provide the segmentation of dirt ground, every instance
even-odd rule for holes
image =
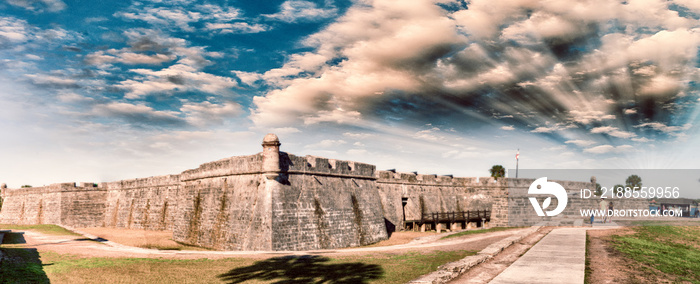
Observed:
[[[173,247],[174,248],[178,247],[186,250],[196,249],[196,247],[184,246],[172,240],[172,231],[156,231],[132,229],[96,227],[90,228],[78,228],[78,230],[124,245],[145,248]],[[409,231],[405,232],[394,232],[389,239],[369,246],[370,247],[388,246],[406,244],[417,238],[435,235],[438,233],[432,232],[414,232]]]
[[[437,232],[420,232],[406,231],[404,232],[396,232],[392,233],[389,239],[388,239],[369,246],[372,247],[389,246],[407,244],[417,238],[425,237],[430,236],[437,235]]]
[[[112,228],[95,227],[91,228],[79,228],[78,230],[124,245],[144,248],[155,247],[180,247],[180,244],[172,240],[172,231],[155,231],[132,229],[122,229]]]
[[[147,249],[123,245],[128,244],[134,245],[151,243],[160,244],[169,244],[170,235],[166,232],[101,228],[86,229],[82,228],[81,231],[99,236],[112,242],[122,242],[123,244],[110,245],[80,237],[47,235],[28,230],[23,235],[26,242],[21,246],[37,248],[40,252],[45,251],[89,257],[127,257],[150,258],[169,258],[184,259],[240,257],[260,259],[293,254],[302,254],[333,256],[363,255],[375,253],[382,253],[395,254],[409,252],[422,252],[464,250],[479,251],[492,243],[512,235],[523,230],[518,229],[470,235],[461,237],[439,240],[447,234],[407,232],[395,232],[390,239],[383,242],[384,246],[373,246],[332,250],[320,250],[296,252],[204,251],[180,250],[165,250]]]

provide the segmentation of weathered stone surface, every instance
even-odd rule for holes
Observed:
[[[376,185],[382,200],[384,216],[397,230],[403,229],[404,214],[406,220],[420,220],[422,214],[426,214],[438,212],[452,212],[472,210],[490,210],[495,197],[502,195],[506,190],[506,183],[504,178],[496,179],[490,177],[472,178],[455,178],[447,176],[424,175],[413,173],[397,173],[389,171],[378,171]],[[402,207],[401,198],[406,198],[406,205]]]
[[[2,188],[4,203],[0,211],[0,223],[27,224],[59,224],[75,227],[91,227],[98,226],[154,230],[172,230],[175,241],[222,250],[302,250],[349,247],[371,244],[387,238],[389,232],[403,229],[405,220],[420,220],[421,214],[473,210],[492,210],[490,226],[518,226],[554,219],[537,217],[525,194],[533,179],[460,178],[389,171],[376,171],[375,165],[310,156],[297,156],[279,151],[280,141],[274,134],[268,134],[263,141],[263,153],[227,158],[203,164],[196,168],[177,174],[94,184],[90,182],[53,184],[45,187],[12,189]],[[576,189],[589,183],[561,182],[573,198]],[[630,204],[641,206],[638,201],[620,201],[621,207]],[[572,204],[595,203],[572,198]],[[564,216],[575,216],[574,209],[566,209]]]

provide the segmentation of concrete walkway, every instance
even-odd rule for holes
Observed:
[[[584,283],[586,232],[587,228],[560,228],[552,230],[549,234],[542,239],[526,253],[489,283],[495,284],[512,283],[575,283],[580,284]]]

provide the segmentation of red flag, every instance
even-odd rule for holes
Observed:
[[[516,160],[520,159],[519,158],[519,151],[517,152],[515,158],[516,156]]]

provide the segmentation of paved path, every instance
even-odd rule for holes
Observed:
[[[594,223],[592,227],[557,228],[553,230],[526,253],[491,281],[492,284],[520,283],[573,283],[580,284],[584,283],[585,268],[586,230],[609,229],[621,228],[613,221],[612,223]]]
[[[489,283],[495,284],[516,283],[584,283],[585,258],[586,228],[559,228],[553,230],[526,253]]]

